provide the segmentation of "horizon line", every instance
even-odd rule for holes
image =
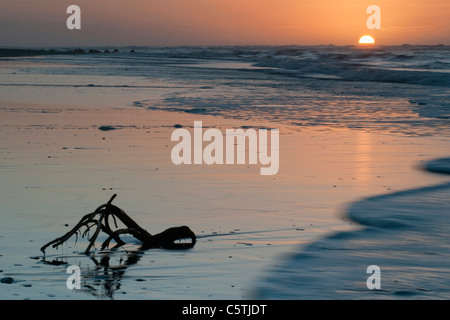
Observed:
[[[35,50],[73,48],[138,48],[140,47],[145,48],[152,47],[159,48],[164,47],[168,48],[173,47],[173,48],[180,47],[297,47],[317,47],[321,46],[348,47],[391,47],[398,46],[396,47],[407,46],[436,46],[445,47],[450,46],[450,44],[439,43],[433,44],[410,43],[396,44],[376,44],[362,45],[358,43],[352,44],[336,44],[330,43],[328,44],[183,44],[161,45],[128,44],[112,45],[113,44],[95,45],[90,45],[86,44],[80,45],[33,45],[29,46],[0,44],[0,49]]]

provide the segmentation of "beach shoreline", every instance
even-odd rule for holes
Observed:
[[[431,160],[448,156],[448,138],[437,135],[414,136],[374,132],[360,128],[331,127],[327,125],[299,126],[270,121],[242,120],[190,112],[165,111],[163,102],[187,92],[203,103],[201,90],[212,90],[201,83],[185,83],[177,78],[150,78],[84,75],[83,68],[63,61],[3,61],[0,65],[2,78],[0,109],[1,165],[0,201],[2,206],[0,278],[12,278],[1,285],[0,298],[8,299],[252,299],[268,271],[278,267],[290,253],[300,252],[314,242],[337,232],[362,228],[348,217],[348,209],[355,201],[376,195],[388,194],[407,189],[447,182],[447,176],[427,173],[420,167]],[[273,128],[280,130],[279,172],[272,176],[260,175],[261,164],[225,165],[174,165],[170,153],[176,142],[171,141],[172,131],[182,128],[193,131],[194,121],[202,121],[204,128],[215,128],[224,133],[226,129]],[[140,252],[138,243],[131,237],[125,237],[127,245],[116,251],[98,252],[89,257],[83,255],[87,242],[81,238],[47,254],[48,265],[42,258],[41,246],[68,231],[80,218],[111,198],[114,193],[118,195],[114,202],[153,235],[173,226],[187,225],[200,237],[194,249],[185,251],[151,250]],[[68,265],[80,265],[84,286],[81,292],[66,287]],[[243,71],[213,70],[227,78],[247,75]],[[257,81],[273,80],[270,75],[258,74]],[[107,274],[104,265],[98,262],[108,260]],[[146,100],[145,107],[135,103]],[[224,85],[221,77],[217,87]]]
[[[430,144],[430,138],[413,138],[423,141],[430,150],[422,150],[411,159],[417,148],[407,149],[411,138],[363,133],[345,129],[321,130],[300,130],[286,126],[280,126],[280,172],[274,176],[260,176],[258,165],[175,165],[170,161],[171,137],[175,124],[192,130],[193,120],[201,120],[206,128],[273,127],[277,124],[225,119],[209,116],[126,108],[108,110],[78,107],[61,107],[27,105],[7,107],[3,103],[1,111],[2,159],[2,240],[5,244],[2,254],[2,277],[12,277],[16,283],[3,285],[2,299],[57,299],[74,298],[87,299],[89,295],[78,295],[65,288],[65,266],[50,266],[31,258],[40,256],[39,247],[63,233],[82,216],[108,200],[112,193],[118,193],[115,203],[154,234],[172,226],[189,225],[200,238],[194,249],[179,253],[155,249],[158,260],[156,269],[145,263],[154,254],[150,249],[138,263],[127,270],[130,275],[122,279],[121,290],[113,296],[117,299],[250,298],[251,285],[284,255],[330,233],[359,227],[344,216],[345,207],[358,198],[405,188],[417,180],[426,185],[441,179],[412,168],[419,160],[439,156],[440,141]],[[66,248],[62,252],[49,252],[49,257],[63,259],[76,264],[86,259]],[[135,286],[136,279],[151,279],[154,271],[166,274],[155,285],[144,290]],[[390,149],[403,150],[393,167]],[[98,128],[103,125],[113,126],[115,130],[102,131]],[[202,278],[198,278],[198,263],[202,263]],[[225,234],[221,237],[201,238],[206,235]],[[163,290],[166,282],[171,284],[167,292]],[[210,287],[210,281],[217,281],[217,287]],[[164,291],[156,295],[151,292],[156,289]],[[175,274],[163,269],[173,267]],[[82,246],[73,251],[82,252]]]

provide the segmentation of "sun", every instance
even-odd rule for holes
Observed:
[[[372,36],[367,35],[362,36],[359,40],[359,44],[374,44],[375,42],[375,41]]]

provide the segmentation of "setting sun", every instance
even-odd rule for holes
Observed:
[[[375,41],[371,36],[367,35],[364,36],[359,39],[359,44],[374,44],[375,42]]]

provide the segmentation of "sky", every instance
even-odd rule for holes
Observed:
[[[346,45],[356,44],[361,36],[368,34],[374,37],[377,44],[385,45],[418,44],[450,44],[450,0],[70,0],[1,0],[0,5],[0,46],[30,47],[89,46],[119,46],[138,45],[161,46],[188,45],[319,45],[323,44]],[[81,30],[67,30],[66,21],[70,15],[65,12],[70,5],[78,5],[81,10]],[[370,15],[365,10],[371,5],[378,5],[381,10],[381,30],[369,30],[365,24]]]

